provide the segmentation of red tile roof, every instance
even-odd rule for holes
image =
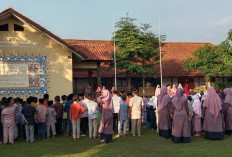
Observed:
[[[182,60],[192,55],[193,52],[199,48],[204,46],[204,45],[208,44],[213,45],[209,43],[199,43],[177,42],[165,42],[163,46],[162,47],[163,58],[162,59],[164,60],[162,64],[163,73],[163,77],[171,77],[192,76],[204,76],[199,71],[191,72],[185,72],[182,67]],[[84,53],[88,56],[87,60],[112,61],[112,58],[110,54],[113,50],[112,42],[108,41],[104,41],[80,40],[65,40],[69,43],[76,43],[76,44],[80,43],[79,47],[81,51]],[[103,65],[101,72],[101,76],[104,77],[114,77],[114,70],[107,71],[105,67]],[[87,72],[82,71],[74,70],[74,77],[83,78],[87,78],[88,76]],[[96,71],[93,72],[93,77],[97,77]],[[81,48],[82,43],[85,47],[81,49]],[[104,46],[99,44],[104,42]],[[159,64],[157,68],[158,72],[159,70]],[[138,74],[137,77],[141,77]],[[107,48],[108,49],[103,49],[103,48]],[[99,45],[95,44],[98,43]]]
[[[43,32],[49,36],[53,39],[55,40],[69,49],[75,54],[79,56],[81,60],[83,60],[87,57],[85,55],[80,52],[76,52],[75,48],[70,45],[56,35],[46,29],[40,25],[28,18],[20,13],[16,11],[11,7],[10,7],[4,11],[0,13],[0,19],[2,19],[6,18],[10,16],[16,16],[14,17],[19,18],[23,20],[29,24],[33,26],[40,31]]]
[[[198,72],[200,71],[188,72],[184,71],[182,67],[182,60],[187,58],[187,57],[191,56],[193,52],[207,44],[213,45],[209,43],[196,43],[178,42],[166,42],[162,47],[162,52],[163,56],[162,59],[164,60],[162,65],[163,75],[163,76],[167,77],[171,77],[190,76],[202,76],[202,73]]]
[[[111,41],[91,40],[67,40],[69,39],[65,40],[67,43],[74,47],[77,52],[81,52],[85,54],[87,57],[86,59],[89,61],[107,61],[112,60],[111,53],[114,49],[113,45],[111,42]]]

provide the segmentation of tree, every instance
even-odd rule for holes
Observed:
[[[142,45],[141,46],[141,53],[138,53],[138,57],[140,58],[140,63],[142,64],[141,69],[138,69],[138,73],[142,74],[143,80],[143,97],[145,92],[144,90],[145,80],[145,75],[153,75],[158,72],[156,71],[154,71],[154,65],[159,64],[159,58],[160,60],[159,51],[159,40],[157,36],[152,32],[149,29],[152,27],[148,24],[143,24],[141,28]]]
[[[206,82],[208,82],[208,86],[210,86],[210,82],[211,78],[218,76],[222,77],[229,76],[231,75],[232,71],[232,69],[230,68],[232,60],[231,55],[229,55],[229,53],[231,49],[228,44],[228,41],[224,41],[219,46],[207,45],[203,46],[205,47],[200,48],[194,52],[192,57],[188,57],[187,59],[183,60],[183,66],[184,70],[189,71],[193,71],[198,70],[202,72],[204,74]]]
[[[148,24],[143,24],[142,27],[139,27],[134,23],[136,19],[135,19],[128,17],[122,17],[120,21],[116,23],[116,27],[117,29],[115,32],[115,36],[113,36],[112,41],[113,42],[115,38],[115,42],[117,47],[116,59],[117,57],[117,67],[121,72],[127,76],[129,91],[131,88],[131,75],[136,73],[137,75],[138,73],[143,75],[143,88],[144,86],[144,81],[145,75],[154,74],[154,66],[157,62],[157,60],[159,60],[158,52],[159,52],[158,46],[159,48],[159,42],[157,37],[153,32],[149,31],[150,27],[152,27]],[[111,68],[114,68],[113,63],[111,63]]]

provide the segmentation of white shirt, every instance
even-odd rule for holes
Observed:
[[[90,119],[94,119],[98,118],[98,104],[96,102],[92,101],[91,101],[87,103],[88,113],[88,118]]]
[[[152,103],[153,109],[155,109],[157,105],[157,97],[154,97],[154,99]]]
[[[82,119],[84,117],[88,117],[88,112],[87,103],[91,102],[90,101],[89,99],[85,99],[81,101],[81,103],[85,110],[83,114],[82,115]]]
[[[114,113],[119,113],[120,108],[120,104],[122,100],[121,97],[120,97],[116,95],[112,97],[114,110]]]
[[[135,96],[131,98],[130,101],[129,106],[132,107],[131,115],[131,119],[140,119],[141,117],[141,107],[145,105],[144,104],[142,97],[136,96]]]

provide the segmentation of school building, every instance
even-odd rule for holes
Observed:
[[[74,47],[76,51],[80,51],[86,55],[87,55],[87,59],[78,66],[73,69],[73,83],[74,90],[81,92],[88,83],[94,90],[100,84],[104,84],[110,90],[114,85],[114,69],[110,70],[108,68],[108,63],[114,61],[111,54],[113,51],[113,44],[109,41],[83,40],[64,40],[68,43]],[[183,85],[187,83],[191,89],[198,88],[198,87],[205,88],[205,81],[203,76],[201,72],[197,71],[193,72],[187,72],[183,70],[182,65],[182,60],[192,55],[193,52],[203,46],[211,43],[199,43],[177,42],[165,42],[162,47],[163,61],[162,65],[163,79],[163,85],[171,84],[171,85],[175,84],[177,86],[179,82]],[[145,78],[147,95],[152,95],[157,84],[160,84],[160,74],[152,76],[148,76]],[[119,90],[128,90],[127,85],[128,80],[126,76],[117,74],[117,85]],[[132,76],[131,80],[132,88],[139,89],[140,93],[142,90],[142,75],[137,75]],[[81,64],[92,65],[90,69],[82,69]],[[216,81],[223,81],[223,78],[216,78]],[[154,70],[159,70],[159,64]]]
[[[10,7],[4,11],[0,13],[0,98],[4,96],[9,96],[26,98],[30,95],[41,97],[47,92],[53,98],[57,95],[69,94],[74,91],[83,92],[84,88],[89,84],[94,91],[98,86],[104,85],[110,90],[114,83],[114,70],[107,69],[107,64],[113,61],[111,54],[113,51],[113,44],[109,41],[84,40],[62,39],[45,28]],[[200,72],[185,72],[182,67],[182,60],[191,55],[194,51],[208,43],[165,42],[162,48],[163,58],[163,84],[169,84],[188,83],[192,89],[201,86],[205,86],[205,82],[203,76]],[[160,77],[158,75],[146,77],[146,85],[147,95],[152,95],[154,91],[154,87],[160,83]],[[123,75],[117,75],[117,83],[119,90],[126,90],[128,79]],[[142,76],[138,75],[133,75],[131,79],[132,88],[141,89],[142,85]],[[220,81],[224,78],[216,78]]]

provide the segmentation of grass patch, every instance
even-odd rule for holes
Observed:
[[[160,138],[156,132],[146,128],[142,128],[142,137],[133,137],[130,132],[126,137],[115,138],[111,144],[99,144],[100,139],[93,140],[89,140],[88,136],[84,137],[77,141],[73,141],[71,137],[62,136],[58,137],[54,140],[53,139],[40,141],[36,140],[34,144],[27,144],[22,140],[18,141],[13,145],[8,144],[6,145],[0,145],[0,153],[1,157],[17,156],[18,157],[48,157],[52,156],[63,157],[74,157],[78,156],[85,157],[102,157],[106,156],[131,157],[129,156],[138,157],[153,157],[157,156],[162,157],[193,157],[200,156],[209,157],[207,156],[214,157],[220,156],[227,157],[231,157],[232,151],[231,145],[232,145],[232,136],[225,136],[224,140],[213,141],[207,140],[202,137],[191,137],[191,143],[187,144],[175,144],[169,139]]]

